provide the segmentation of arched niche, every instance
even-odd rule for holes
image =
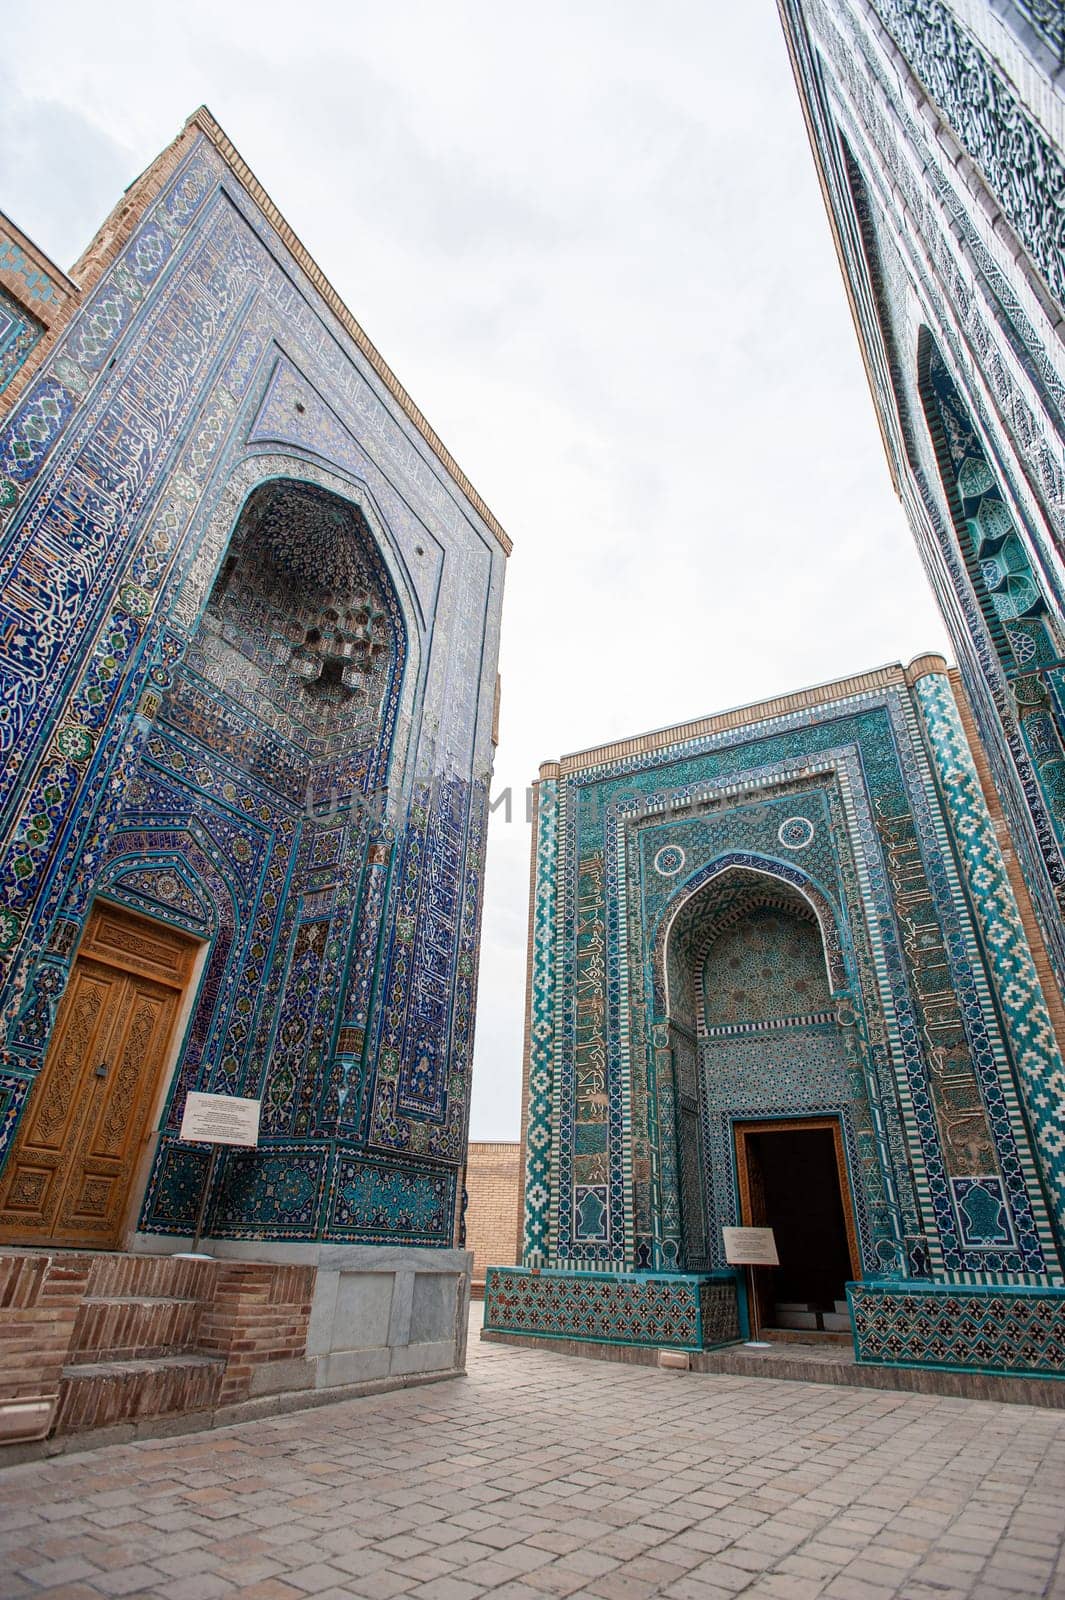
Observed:
[[[868,1214],[883,1203],[882,1177],[874,1159],[860,1164],[859,1150],[873,1145],[871,1112],[850,1029],[839,1018],[853,1019],[855,1002],[849,989],[836,911],[824,891],[799,870],[767,858],[736,853],[713,862],[681,889],[660,927],[655,954],[668,1054],[659,1056],[658,1110],[662,1173],[663,1254],[692,1269],[724,1265],[720,1229],[752,1218],[741,1215],[737,1127],[773,1122],[785,1129],[834,1128],[840,1159],[832,1170],[849,1231],[847,1242],[853,1264],[873,1259]],[[672,1240],[668,1224],[671,1208],[679,1220]],[[672,1207],[668,1190],[671,1179],[677,1192]]]
[[[292,801],[319,804],[326,789],[335,801],[355,791],[375,792],[386,780],[406,659],[407,635],[401,608],[363,511],[358,505],[320,486],[280,477],[256,486],[244,502],[181,666],[174,691],[163,704],[163,717],[191,727],[202,717],[230,715],[248,729],[242,766]],[[184,718],[180,709],[183,692],[190,705]]]

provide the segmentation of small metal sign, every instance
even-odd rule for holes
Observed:
[[[261,1100],[226,1095],[195,1092],[188,1092],[179,1135],[183,1141],[252,1147],[257,1147]]]
[[[726,1260],[730,1265],[779,1266],[779,1259],[772,1228],[740,1227],[724,1227],[722,1231]]]

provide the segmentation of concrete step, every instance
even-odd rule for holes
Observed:
[[[182,1353],[158,1358],[78,1364],[64,1367],[60,1383],[54,1433],[69,1434],[129,1421],[213,1409],[217,1404],[225,1369],[224,1359]]]
[[[822,1324],[825,1331],[847,1333],[851,1332],[851,1320],[848,1313],[842,1313],[836,1312],[825,1312],[822,1316]]]
[[[784,1312],[805,1313],[816,1312],[818,1308],[815,1303],[801,1302],[777,1302],[774,1309],[778,1312]]]
[[[846,1299],[834,1301],[834,1309],[837,1314],[849,1316],[849,1305]]]
[[[175,1296],[132,1295],[88,1296],[78,1308],[68,1359],[71,1365],[159,1357],[187,1352],[195,1346],[202,1306],[196,1299]]]

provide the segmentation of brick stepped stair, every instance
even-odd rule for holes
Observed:
[[[79,1306],[67,1359],[61,1374],[55,1433],[64,1434],[137,1420],[213,1409],[218,1403],[225,1371],[225,1359],[204,1354],[196,1347],[203,1306],[204,1264],[160,1258],[101,1256],[94,1259],[84,1299]]]
[[[60,1435],[150,1418],[212,1410],[218,1402],[225,1370],[225,1360],[194,1354],[182,1353],[125,1360],[71,1365],[63,1369],[54,1433]]]

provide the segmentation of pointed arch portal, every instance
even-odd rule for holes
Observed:
[[[691,1269],[721,1262],[721,1227],[735,1224],[773,1227],[782,1265],[765,1279],[765,1325],[832,1329],[836,1317],[846,1319],[845,1284],[862,1273],[848,1147],[853,1135],[846,1055],[836,1014],[836,997],[846,986],[836,914],[825,894],[801,872],[765,858],[720,857],[684,886],[662,921],[655,952],[669,1042],[668,1083],[659,1083],[659,1138],[675,1142],[678,1231],[676,1260]],[[663,1150],[663,1188],[672,1162]],[[663,1214],[670,1214],[669,1196],[663,1193]]]

